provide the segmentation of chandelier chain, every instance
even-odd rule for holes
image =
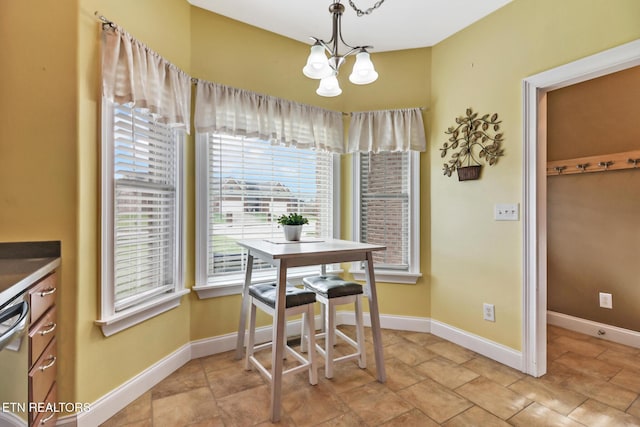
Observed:
[[[374,10],[378,8],[383,4],[385,0],[379,0],[375,3],[373,7],[371,7],[364,11],[360,9],[354,4],[353,0],[349,0],[349,3],[352,8],[356,11],[358,17],[362,17],[363,15],[367,15],[371,14]]]

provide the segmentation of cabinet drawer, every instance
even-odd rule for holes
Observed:
[[[57,368],[56,338],[54,337],[48,345],[38,360],[31,368],[29,374],[29,402],[43,402],[51,389],[55,381]]]
[[[31,424],[32,427],[52,427],[56,425],[57,413],[55,412],[57,399],[57,391],[56,384],[54,383],[45,400],[42,404],[35,405],[39,412],[34,412],[31,416],[36,418]]]
[[[54,306],[47,311],[35,325],[31,325],[29,333],[30,351],[29,366],[32,366],[38,359],[46,347],[55,335],[57,326],[56,321],[56,307]]]
[[[30,323],[33,324],[51,307],[55,304],[57,287],[56,274],[55,272],[43,279],[29,291],[29,300],[31,313],[30,316]]]

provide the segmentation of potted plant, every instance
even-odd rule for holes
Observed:
[[[299,241],[301,234],[303,225],[308,224],[308,219],[302,215],[297,213],[291,213],[288,215],[282,214],[277,220],[278,223],[283,226],[284,234],[286,240],[291,241]]]
[[[451,152],[451,160],[443,165],[444,175],[451,177],[452,172],[457,170],[459,181],[479,179],[481,167],[480,159],[485,159],[490,166],[496,164],[499,157],[505,153],[501,145],[503,141],[503,134],[499,133],[501,121],[498,121],[498,113],[492,115],[486,114],[481,117],[468,108],[465,116],[456,118],[456,126],[449,127],[445,133],[451,136],[441,149],[441,158],[445,157]]]

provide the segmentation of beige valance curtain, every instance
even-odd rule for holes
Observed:
[[[258,137],[270,141],[275,144],[340,153],[344,152],[342,113],[327,110],[245,90],[205,81],[198,81],[197,85],[195,111],[195,128],[197,132],[213,132],[236,136]]]
[[[352,113],[349,130],[348,145],[347,152],[371,152],[375,153],[389,151],[426,151],[426,140],[421,108],[410,109],[388,110]]]
[[[151,113],[157,116],[159,122],[183,128],[189,133],[190,125],[191,77],[140,42],[116,25],[103,26],[102,72],[103,84],[103,95],[109,100],[132,107],[148,109]]]

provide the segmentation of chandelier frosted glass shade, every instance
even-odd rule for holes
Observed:
[[[304,75],[313,79],[321,79],[329,76],[333,74],[333,71],[330,66],[327,58],[325,54],[325,49],[321,44],[316,44],[311,47],[311,52],[307,60],[307,62],[303,70]]]
[[[335,73],[327,77],[321,79],[320,84],[316,92],[318,95],[326,97],[334,97],[339,95],[343,92],[340,87]]]
[[[356,55],[356,61],[349,79],[352,83],[360,85],[368,84],[374,82],[378,78],[378,74],[375,69],[370,57],[369,53],[363,50]]]

